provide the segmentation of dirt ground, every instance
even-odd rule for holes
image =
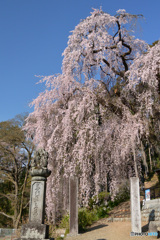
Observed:
[[[135,237],[130,236],[131,228],[131,222],[108,222],[104,219],[99,221],[93,225],[84,233],[74,237],[70,237],[68,236],[64,239],[67,240],[153,240],[158,238],[155,236],[133,236]],[[0,240],[14,240],[14,236],[5,236],[7,237],[0,238]],[[145,222],[143,222],[142,225],[142,232],[146,232],[147,226]]]
[[[131,228],[131,222],[106,222],[105,220],[103,221],[98,222],[90,228],[89,227],[88,231],[75,237],[70,237],[68,236],[64,239],[69,240],[131,240],[129,239],[136,240],[153,240],[158,238],[155,236],[130,236]],[[146,232],[146,223],[143,222],[142,225],[142,232]]]

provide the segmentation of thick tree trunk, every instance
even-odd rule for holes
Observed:
[[[136,159],[135,148],[134,144],[132,142],[132,149],[134,161],[134,165],[135,173],[136,177],[138,177],[138,171]]]
[[[146,155],[144,150],[144,146],[141,140],[141,144],[142,156],[143,162],[145,169],[145,173],[147,177],[148,170],[148,166],[146,158]]]
[[[149,148],[149,153],[150,165],[150,171],[152,171],[152,169],[153,169],[151,156],[150,147]]]

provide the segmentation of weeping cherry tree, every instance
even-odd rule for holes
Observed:
[[[67,200],[68,189],[65,187],[69,176],[73,175],[77,175],[80,181],[79,200],[81,205],[86,205],[89,199],[100,192],[106,190],[110,191],[112,198],[114,198],[118,190],[118,185],[123,179],[141,175],[141,163],[146,164],[146,160],[142,156],[143,148],[142,139],[149,137],[149,119],[153,114],[153,104],[159,109],[159,77],[160,43],[151,48],[145,42],[134,37],[133,27],[136,21],[143,16],[130,14],[123,10],[118,10],[116,15],[113,16],[98,9],[94,9],[90,16],[80,22],[71,33],[69,37],[68,45],[63,53],[62,74],[43,77],[39,82],[45,82],[46,86],[46,90],[37,97],[32,103],[34,110],[28,117],[25,128],[28,132],[28,134],[34,136],[34,140],[38,147],[45,148],[49,153],[49,168],[53,171],[48,180],[47,191],[47,211],[49,219],[52,221],[59,207],[67,208]]]

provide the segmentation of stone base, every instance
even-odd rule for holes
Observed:
[[[44,239],[49,239],[49,226],[44,224],[32,223],[28,223],[30,224],[26,224],[22,226],[21,233],[21,238],[19,239],[30,239],[34,240],[32,239],[38,239],[36,240],[41,239],[41,240]]]
[[[160,221],[150,221],[149,224],[149,232],[157,232],[157,228],[160,227]]]

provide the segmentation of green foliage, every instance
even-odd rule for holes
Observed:
[[[101,206],[97,208],[97,215],[98,219],[100,219],[108,216],[108,207],[104,206]]]
[[[52,223],[51,225],[45,218],[45,224],[49,225],[49,238],[53,238],[54,237],[53,234],[54,236],[55,227]]]
[[[108,191],[104,191],[98,194],[98,205],[102,205],[103,203],[103,205],[108,201],[110,197],[110,193],[106,192]]]
[[[87,226],[89,226],[93,224],[93,222],[97,221],[98,219],[97,211],[96,209],[92,210],[89,210],[85,208],[81,208],[78,213],[78,220],[79,230],[80,232],[85,230]]]
[[[106,191],[100,193],[96,196],[92,197],[89,201],[88,208],[80,208],[78,212],[78,218],[79,232],[81,232],[85,231],[87,227],[92,225],[95,222],[102,218],[108,217],[108,214],[111,209],[116,206],[120,203],[129,199],[130,194],[129,189],[129,182],[130,181],[126,180],[121,183],[119,187],[119,191],[114,201],[110,201],[110,194]],[[58,225],[58,228],[62,228],[66,229],[66,231],[65,235],[70,232],[69,231],[69,215],[67,214],[68,215],[64,215],[62,219]]]
[[[69,214],[63,216],[61,222],[60,220],[59,228],[64,228],[69,230]]]
[[[129,199],[130,197],[130,187],[129,180],[124,180],[119,186],[119,190],[114,201],[117,205],[120,203],[125,201]]]
[[[107,204],[107,202],[110,198],[110,194],[106,191],[104,191],[100,193],[99,192],[98,196],[95,196],[90,199],[88,205],[90,209],[92,209],[96,207],[97,206],[106,206]]]
[[[95,208],[93,207],[97,205],[96,204],[97,197],[95,196],[91,198],[90,198],[88,203],[89,209],[93,210],[91,209]]]
[[[145,181],[147,182],[151,181],[151,180],[155,173],[154,171],[150,172],[149,172],[147,177],[145,177]]]
[[[50,224],[49,233],[49,237],[52,238],[56,236],[54,236],[56,229],[65,229],[65,237],[69,232],[69,214],[65,214],[62,218],[56,225],[57,226],[53,225]],[[58,236],[57,238],[57,235],[55,239],[57,240],[59,239],[63,239],[62,237]]]
[[[89,226],[95,222],[96,221],[100,219],[108,216],[108,214],[109,208],[107,207],[108,203],[108,201],[110,198],[110,194],[106,191],[99,193],[98,196],[96,196],[92,197],[89,201],[88,208],[83,208],[79,210],[78,219],[79,217],[79,231],[83,231],[85,230],[87,226]]]
[[[0,212],[3,211],[8,214],[13,214],[12,206],[10,201],[6,198],[1,197],[0,200]],[[0,195],[2,194],[6,194],[8,192],[12,190],[11,187],[11,186],[10,182],[4,181],[0,182]],[[11,219],[7,219],[5,216],[1,215],[0,218],[0,228],[7,227],[11,225],[12,223]]]
[[[160,40],[156,40],[158,41],[154,41],[150,46],[149,44],[150,47],[154,47],[158,42]]]
[[[26,115],[20,115],[9,121],[0,122],[0,223],[4,228],[6,225],[6,223],[11,227],[17,228],[22,221],[22,213],[24,218],[24,216],[28,215],[28,203],[29,199],[30,185],[28,179],[31,157],[33,153],[34,149],[33,144],[31,140],[26,139],[26,135],[22,128]]]
[[[129,179],[128,181],[127,179],[123,181],[119,186],[119,190],[115,198],[114,197],[114,201],[109,201],[107,205],[107,210],[109,211],[114,208],[114,207],[118,205],[122,202],[126,201],[130,199],[130,188]]]
[[[103,205],[104,201],[104,200],[106,197],[106,193],[103,192],[100,194],[99,203],[101,202],[103,204],[99,206],[97,204],[95,208],[90,209],[90,207],[88,208],[80,208],[78,212],[78,219],[79,231],[81,232],[85,231],[87,227],[92,225],[93,223],[97,221],[101,218],[107,217],[108,212],[108,208],[107,207]],[[65,236],[68,232],[69,234],[69,215],[67,214],[62,217],[62,219],[58,225],[58,228],[62,228],[66,229]],[[108,194],[107,195],[108,197]]]
[[[102,218],[108,217],[108,215],[109,211],[120,203],[125,201],[129,199],[130,197],[130,193],[129,182],[128,180],[124,180],[119,186],[119,190],[113,202],[110,199],[110,195],[109,193],[105,191],[98,194],[98,197],[94,196],[94,197],[90,199],[89,204],[89,209],[83,208],[79,210],[79,229],[80,231],[84,231],[85,230],[87,226],[89,226],[95,222],[96,221]]]
[[[99,193],[98,196],[95,196],[90,199],[88,204],[88,208],[81,208],[79,211],[78,217],[79,219],[79,231],[84,231],[85,229],[96,221],[100,219],[108,216],[108,214],[109,208],[107,207],[108,201],[110,198],[110,194],[106,191]]]
[[[89,203],[88,208],[80,208],[78,212],[78,218],[79,232],[82,232],[86,230],[88,226],[90,226],[95,222],[102,218],[108,217],[108,214],[111,209],[116,206],[120,203],[129,199],[129,181],[125,180],[119,187],[119,191],[114,201],[108,200],[110,199],[110,195],[109,193],[105,191],[98,194],[98,196],[95,196],[89,200]],[[64,215],[62,219],[58,225],[58,228],[62,228],[66,229],[65,235],[70,232],[69,231],[69,214],[65,215]],[[55,239],[61,239],[61,237],[57,238]]]
[[[110,210],[114,208],[114,207],[118,205],[118,201],[116,200],[114,201],[109,201],[108,206],[109,211]]]

